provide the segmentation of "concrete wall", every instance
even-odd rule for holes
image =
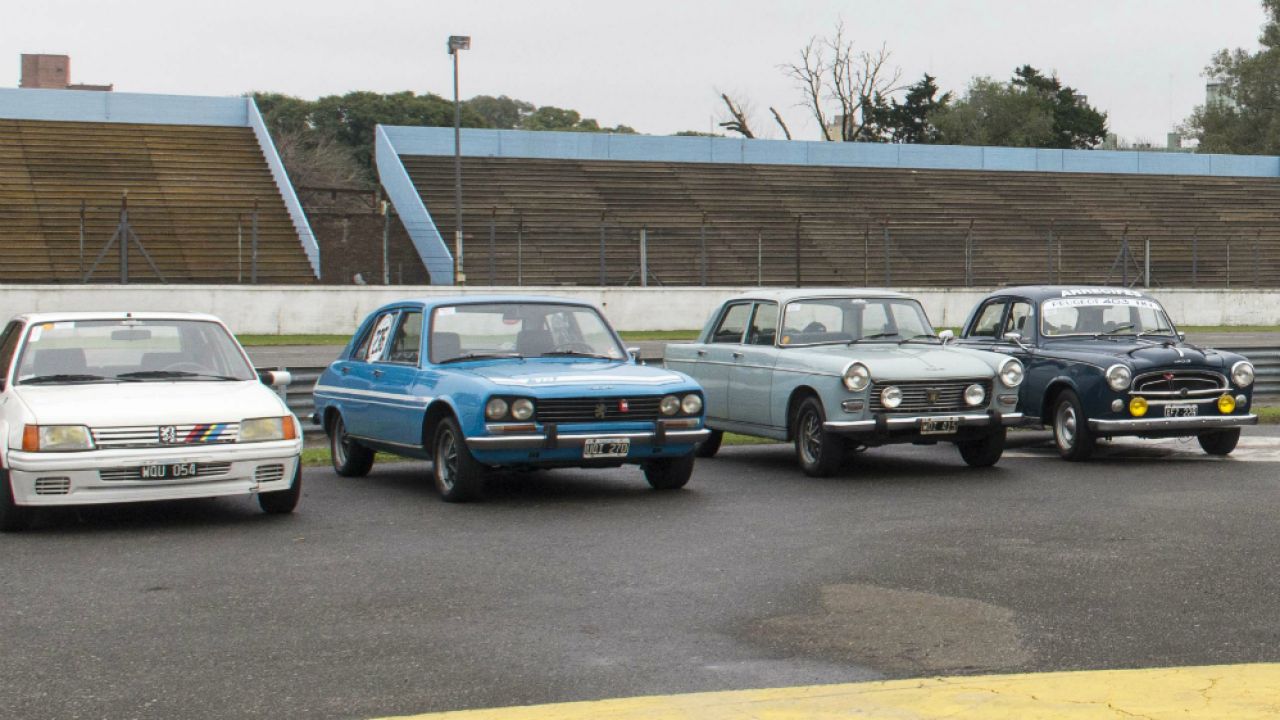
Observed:
[[[602,306],[615,326],[624,330],[700,329],[712,309],[739,290],[732,288],[590,288],[586,287],[446,288],[435,286],[362,287],[358,286],[180,286],[134,285],[128,286],[0,285],[0,315],[6,318],[24,312],[87,310],[177,310],[215,313],[236,332],[262,334],[343,334],[352,332],[361,318],[382,304],[402,298],[515,292],[581,298]],[[1280,289],[1261,290],[1159,290],[1152,293],[1164,303],[1176,323],[1184,325],[1280,324]],[[920,298],[935,326],[958,327],[986,289],[896,289]]]
[[[0,89],[0,116],[7,119],[152,124],[184,124],[214,126],[249,126],[246,98],[166,95],[72,90],[32,89]]]
[[[793,141],[735,138],[624,135],[595,133],[462,129],[462,152],[465,156],[593,160],[743,164],[765,164],[923,169],[1266,177],[1280,176],[1280,157],[1120,151],[1044,149],[838,142]],[[453,128],[383,127],[400,155],[453,155]]]

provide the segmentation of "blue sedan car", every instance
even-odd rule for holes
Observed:
[[[339,358],[322,374],[315,387],[316,410],[313,421],[323,425],[330,439],[334,469],[342,476],[362,476],[370,470],[376,450],[432,461],[434,481],[444,501],[472,500],[482,493],[485,471],[492,468],[610,467],[639,463],[653,489],[683,488],[692,472],[695,445],[710,435],[703,425],[703,398],[700,386],[683,373],[638,364],[594,305],[565,299],[529,296],[465,296],[396,302],[382,307],[365,319]]]

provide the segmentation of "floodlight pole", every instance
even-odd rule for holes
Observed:
[[[470,36],[450,36],[448,42],[448,50],[453,59],[453,82],[455,113],[454,120],[455,151],[454,155],[455,181],[455,284],[465,285],[463,225],[462,212],[462,180],[460,143],[459,57],[460,51],[470,48]]]

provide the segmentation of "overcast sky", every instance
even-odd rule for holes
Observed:
[[[0,75],[0,85],[18,85],[20,52],[71,54],[72,82],[114,83],[119,91],[222,95],[267,89],[310,98],[353,90],[432,92],[452,96],[448,34],[470,34],[474,45],[461,56],[462,96],[503,94],[544,105],[573,108],[605,125],[627,124],[644,133],[663,134],[687,129],[706,130],[724,116],[717,93],[723,89],[752,103],[759,136],[780,136],[766,109],[772,104],[785,116],[797,138],[817,139],[817,127],[798,104],[801,94],[777,67],[792,60],[811,36],[826,34],[841,17],[858,48],[888,46],[906,81],[934,73],[944,89],[961,91],[975,74],[1005,79],[1024,62],[1054,72],[1109,114],[1109,126],[1124,139],[1163,142],[1164,134],[1204,99],[1203,68],[1216,49],[1255,46],[1264,15],[1257,0],[877,0],[703,1],[515,0],[307,0],[222,0],[215,2],[180,0],[10,0],[0,28],[0,57],[7,57],[11,73]]]

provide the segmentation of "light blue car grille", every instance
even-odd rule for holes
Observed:
[[[975,383],[984,387],[986,400],[977,408],[984,408],[990,403],[992,384],[991,379],[971,379],[969,380],[951,380],[938,382],[914,381],[878,384],[871,387],[870,402],[872,412],[905,413],[971,411],[975,408],[966,404],[964,398],[964,392],[967,387]],[[903,393],[902,403],[896,408],[892,409],[885,408],[881,401],[881,391],[890,384],[901,389]]]

